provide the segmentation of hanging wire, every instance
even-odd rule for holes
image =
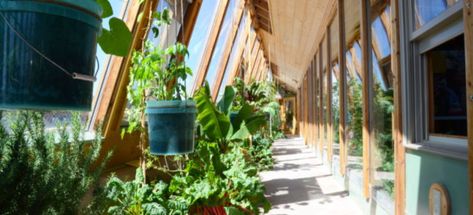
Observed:
[[[69,72],[69,71],[58,64],[44,54],[27,41],[25,37],[19,32],[18,32],[5,16],[2,11],[1,13],[0,11],[0,16],[4,21],[6,25],[10,28],[19,39],[25,43],[28,47],[39,55],[54,66],[72,78],[78,80],[80,80],[92,82],[96,81],[96,78],[92,76],[82,74],[73,72]]]

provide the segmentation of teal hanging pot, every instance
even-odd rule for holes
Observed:
[[[95,0],[50,0],[46,1],[20,0],[0,0],[0,109],[29,109],[52,110],[72,110],[87,111],[91,109],[96,54],[97,38],[101,28],[101,9]]]
[[[148,120],[148,132],[150,149],[150,153],[154,155],[177,155],[190,153],[194,151],[195,127],[196,115],[197,111],[195,102],[190,100],[181,101],[179,100],[174,100],[172,101],[151,101],[147,102],[146,112]]]

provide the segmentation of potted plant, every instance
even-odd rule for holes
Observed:
[[[123,56],[127,54],[131,41],[131,33],[123,21],[117,18],[111,18],[109,24],[110,30],[102,29],[102,19],[112,16],[113,12],[108,0],[84,0],[78,1],[66,0],[33,1],[13,0],[2,0],[0,4],[0,32],[3,41],[0,45],[0,103],[1,109],[56,109],[89,110],[91,109],[97,41],[106,53]]]
[[[192,73],[190,68],[185,65],[184,59],[188,54],[187,48],[183,44],[177,43],[169,47],[165,48],[153,45],[152,42],[148,41],[142,51],[135,51],[133,55],[132,66],[130,72],[130,81],[128,87],[128,99],[130,103],[130,107],[127,112],[129,122],[128,133],[139,129],[141,132],[141,148],[144,153],[144,144],[149,141],[151,155],[171,155],[184,154],[192,152],[194,148],[194,139],[196,112],[197,112],[195,102],[187,98],[186,92],[185,81],[186,77]],[[151,29],[170,23],[169,11],[167,9],[162,12],[156,12],[153,16],[156,20],[157,25]]]

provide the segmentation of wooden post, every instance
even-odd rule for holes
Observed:
[[[324,119],[323,114],[324,110],[323,101],[323,82],[324,78],[323,57],[323,48],[322,43],[323,45],[323,39],[322,41],[319,45],[319,69],[318,74],[319,80],[318,78],[319,90],[319,94],[318,92],[319,100],[317,101],[319,104],[319,110],[318,114],[319,118],[319,141],[320,153],[322,159],[323,157],[323,153],[325,141],[324,138]]]
[[[393,123],[394,127],[393,131],[394,143],[395,169],[395,179],[394,183],[395,195],[395,215],[403,215],[405,212],[405,150],[403,145],[402,120],[402,93],[401,76],[400,53],[400,37],[399,14],[399,0],[391,0],[391,28],[386,28],[389,32],[391,29],[391,67],[394,78],[393,88],[394,86],[394,104]],[[467,65],[467,71],[471,71],[472,67],[468,67]],[[472,205],[472,197],[470,194],[470,205]],[[467,31],[465,27],[465,38],[467,38]],[[465,47],[472,47],[473,43],[471,43]],[[470,40],[473,34],[470,31]],[[470,177],[471,175],[471,165],[470,167]],[[465,24],[467,24],[465,16]],[[469,21],[472,21],[471,16]],[[473,126],[469,126],[470,129]],[[470,151],[471,153],[471,146]]]
[[[345,32],[344,3],[344,0],[338,0],[338,6],[339,28],[339,62],[340,72],[339,77],[340,75],[339,82],[339,101],[340,109],[339,107],[340,113],[339,121],[340,153],[339,152],[340,159],[340,174],[344,177],[346,170],[346,135],[345,131],[346,105],[346,66],[345,57],[346,59],[345,51],[346,49]]]
[[[316,130],[317,117],[316,112],[316,100],[315,102],[316,94],[316,65],[314,61],[312,60],[310,66],[311,64],[311,68],[310,72],[312,73],[312,79],[311,77],[312,85],[312,96],[313,94],[312,109],[313,118],[312,135],[312,147],[316,148],[317,147],[316,143],[316,139],[317,135]]]
[[[360,27],[362,56],[361,63],[362,61],[361,70],[363,80],[362,81],[362,89],[363,111],[363,180],[363,194],[365,198],[370,198],[370,192],[369,188],[371,180],[370,173],[370,155],[371,157],[370,144],[371,124],[370,122],[371,116],[370,112],[371,108],[371,89],[372,85],[371,78],[372,77],[371,72],[371,36],[370,31],[371,27],[370,12],[369,14],[370,6],[370,0],[361,0],[361,12]]]
[[[319,113],[320,104],[318,104],[317,100],[317,98],[315,103],[314,101],[314,112],[315,120],[314,124],[315,129],[314,144],[315,145],[317,150],[321,150],[320,147],[319,136],[320,138],[319,122],[320,120],[318,112]],[[319,87],[318,76],[319,66],[320,62],[318,62],[318,55],[320,55],[320,52],[315,55],[314,56],[313,63],[314,61],[314,89],[315,87],[314,93],[316,99],[318,95],[319,95]]]
[[[470,214],[473,214],[473,103],[471,97],[473,94],[473,13],[473,0],[464,0],[464,7],[463,13],[465,45],[466,63],[466,69],[467,97],[468,97],[467,101],[468,135],[468,162],[469,176],[470,210]]]

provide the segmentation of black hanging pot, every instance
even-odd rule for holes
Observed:
[[[91,107],[96,56],[97,38],[101,28],[101,7],[93,0],[50,0],[46,1],[30,0],[0,0],[0,109],[18,109],[71,110],[88,111]]]
[[[190,153],[194,151],[195,127],[196,115],[197,111],[195,102],[190,100],[174,100],[172,101],[151,101],[147,102],[146,112],[148,119],[148,133],[149,137],[150,153],[154,155],[177,155]]]

